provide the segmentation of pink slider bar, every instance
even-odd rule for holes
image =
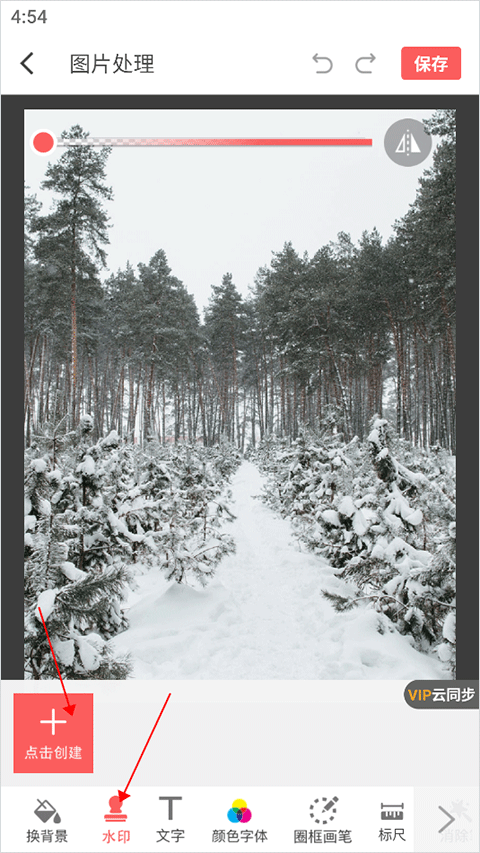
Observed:
[[[221,146],[372,146],[374,140],[367,138],[133,138],[111,137],[90,137],[86,139],[76,140],[58,139],[58,147],[91,146],[122,146],[127,147],[154,146],[194,146],[198,147]]]

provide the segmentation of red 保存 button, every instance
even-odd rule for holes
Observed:
[[[461,48],[457,47],[404,47],[401,51],[401,75],[403,80],[440,80],[444,79],[457,80],[461,78]]]

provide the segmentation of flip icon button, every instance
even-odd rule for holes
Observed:
[[[93,773],[93,694],[70,694],[70,699],[76,706],[74,716],[67,714],[64,709],[65,700],[62,693],[48,694],[21,694],[14,694],[14,773]]]

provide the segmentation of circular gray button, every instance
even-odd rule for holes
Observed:
[[[432,138],[424,130],[422,122],[407,118],[396,122],[389,127],[386,133],[384,141],[385,150],[390,159],[399,165],[408,167],[417,165],[427,158],[431,150],[432,144]]]

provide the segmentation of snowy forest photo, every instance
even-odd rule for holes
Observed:
[[[432,153],[423,165],[407,169],[389,161],[383,149],[383,135],[396,116],[370,112],[375,151],[305,151],[122,150],[79,143],[93,136],[91,114],[70,122],[61,110],[32,125],[55,124],[62,143],[47,159],[26,154],[24,318],[25,542],[25,679],[53,679],[56,671],[38,608],[44,617],[63,679],[455,679],[455,345],[455,110],[417,113],[433,140]],[[352,112],[337,119],[359,126],[362,119]]]

